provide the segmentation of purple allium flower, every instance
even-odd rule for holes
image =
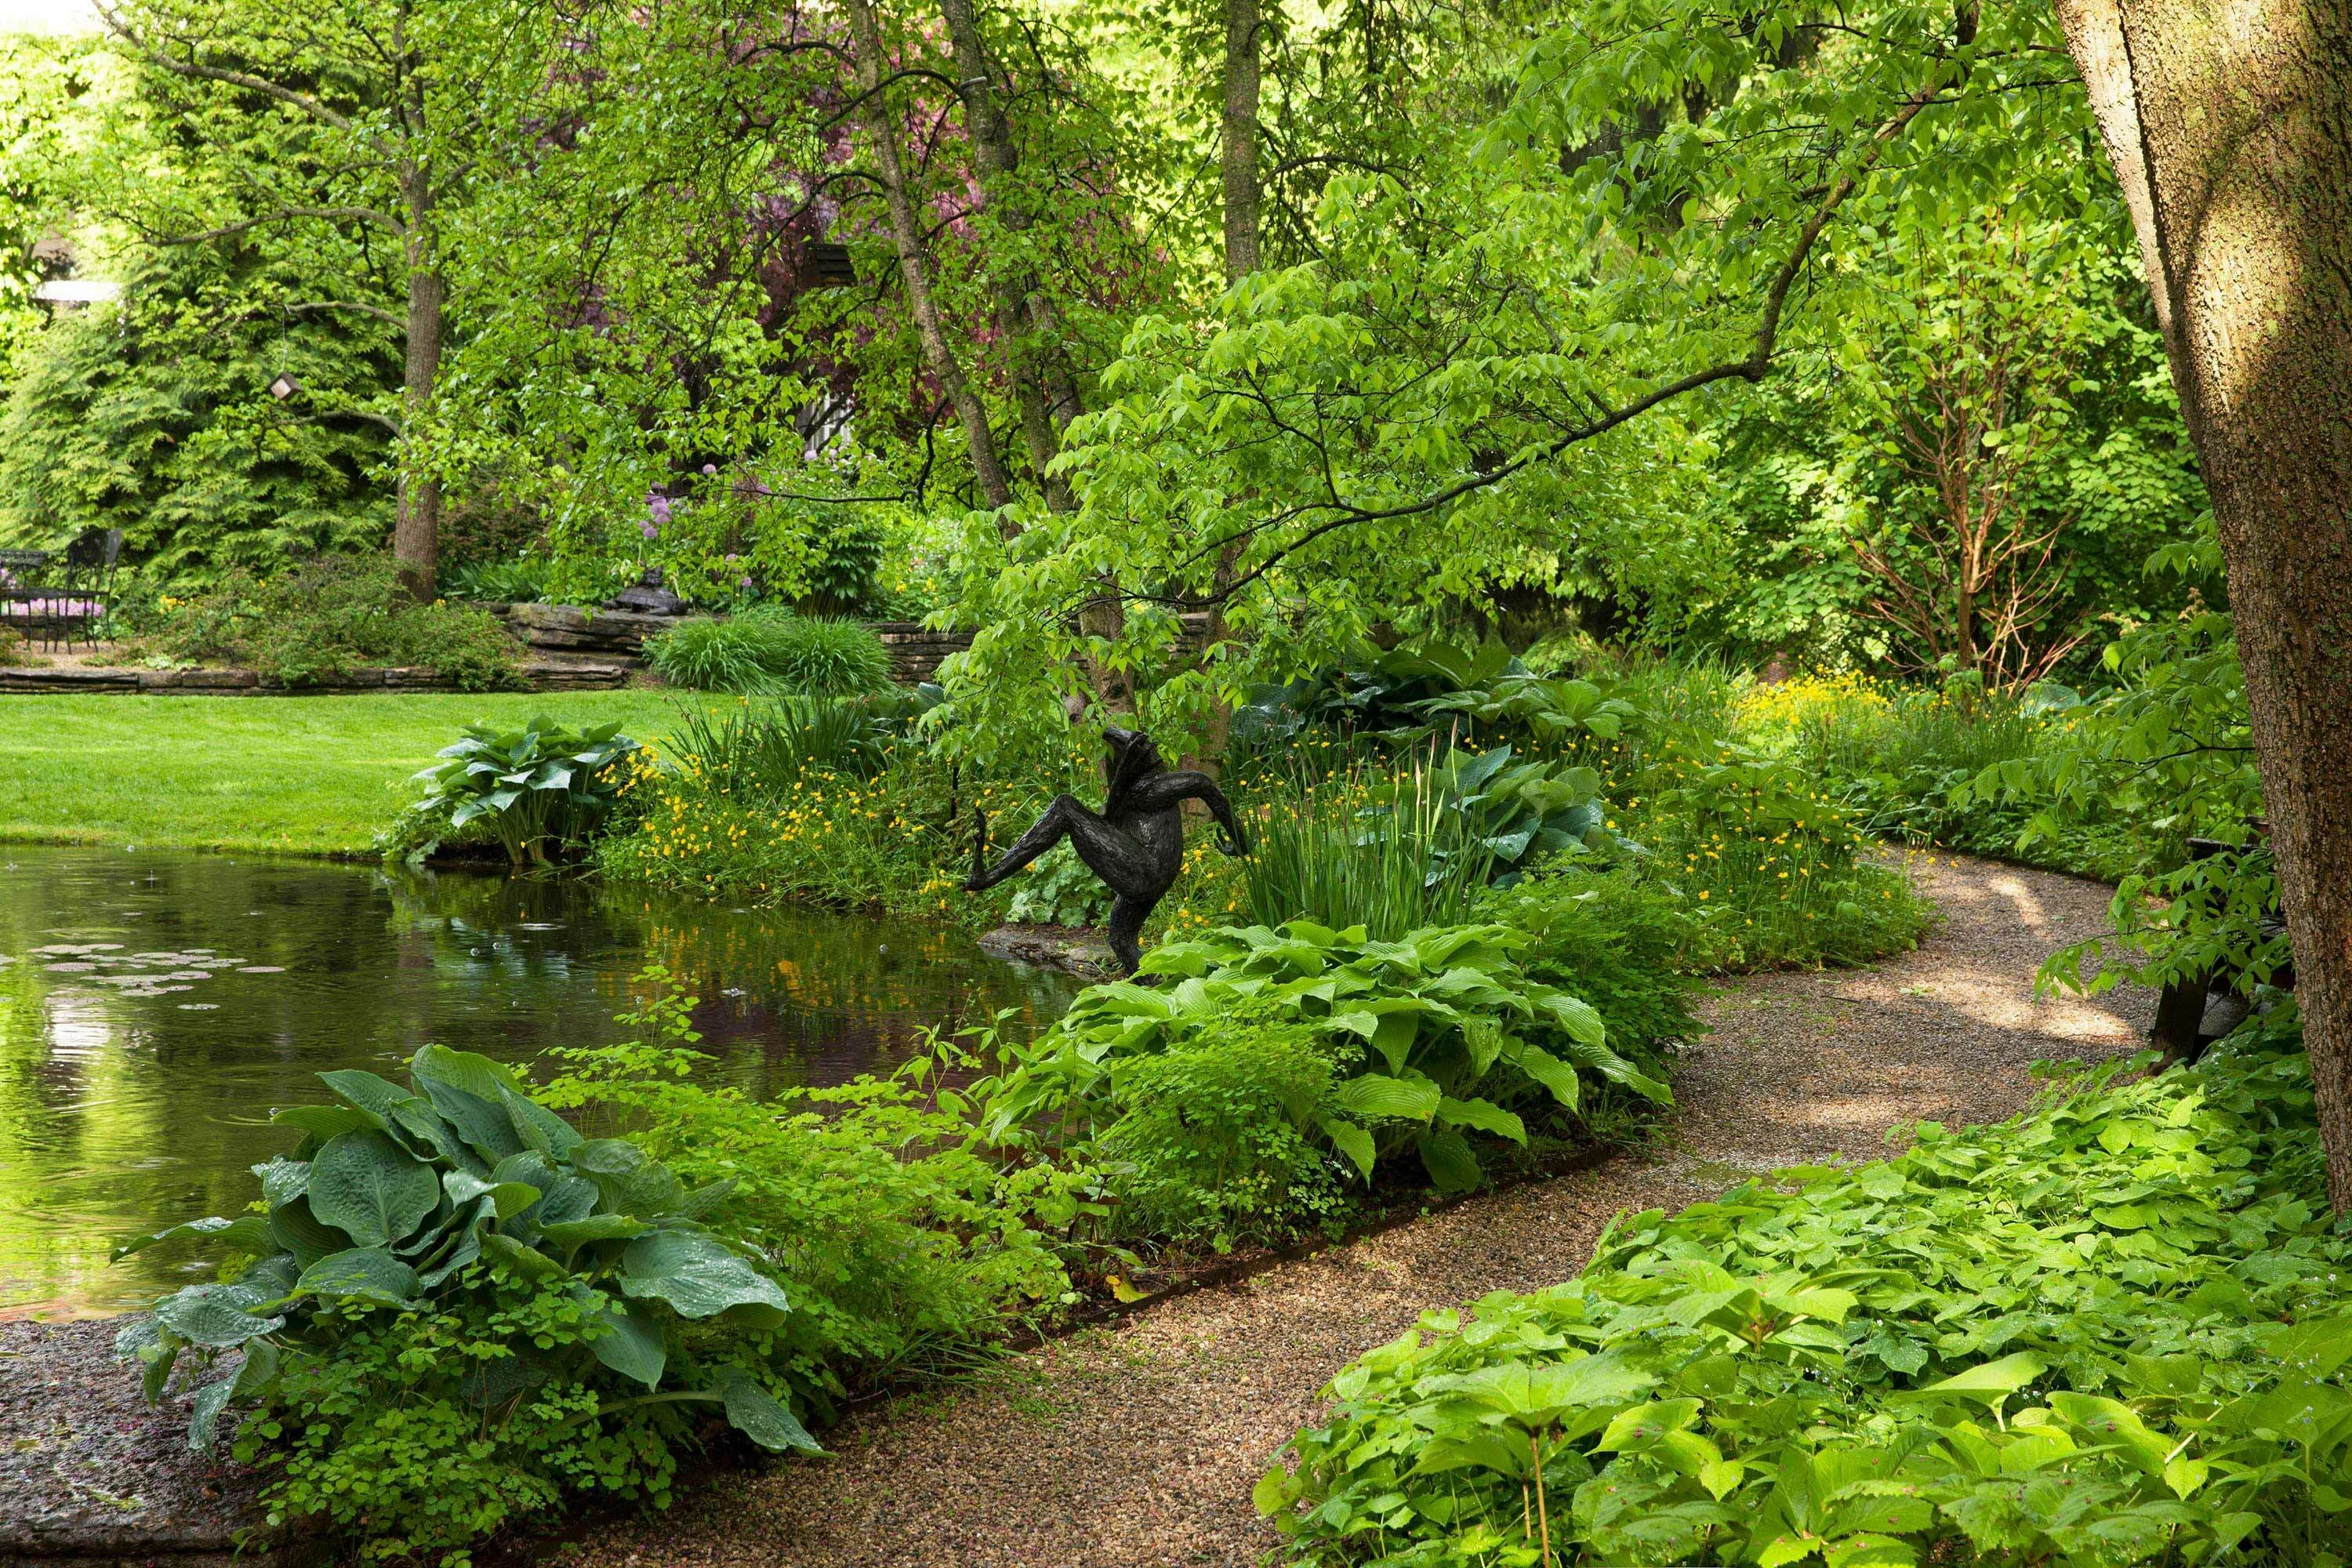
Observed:
[[[707,463],[702,466],[701,472],[706,476],[715,476],[718,471],[717,466],[713,463]]]
[[[750,590],[753,585],[753,579],[747,574],[740,579],[739,585],[741,589]]]

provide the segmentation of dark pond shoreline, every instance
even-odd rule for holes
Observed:
[[[894,1065],[913,1052],[925,1026],[972,1024],[1010,1008],[1015,1030],[1039,1030],[1062,1010],[1080,979],[995,958],[955,929],[795,908],[731,908],[573,876],[398,871],[277,858],[0,845],[0,1319],[99,1316],[139,1307],[205,1273],[203,1260],[163,1247],[110,1268],[106,1253],[121,1238],[206,1214],[233,1214],[256,1194],[248,1166],[289,1148],[289,1134],[266,1124],[271,1108],[321,1099],[317,1071],[359,1066],[396,1078],[416,1047],[431,1041],[544,1068],[550,1049],[631,1038],[614,1016],[635,1005],[637,972],[658,963],[700,1000],[693,1014],[710,1079],[761,1099]]]

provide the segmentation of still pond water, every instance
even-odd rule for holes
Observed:
[[[1009,1006],[1024,1030],[1040,1027],[1065,1008],[1077,981],[989,959],[963,936],[926,926],[795,910],[734,910],[587,881],[467,873],[426,874],[159,852],[0,847],[0,1318],[84,1316],[134,1309],[207,1269],[160,1247],[110,1268],[107,1250],[123,1237],[205,1214],[235,1214],[258,1192],[247,1167],[289,1148],[296,1135],[266,1123],[272,1108],[325,1098],[315,1073],[359,1066],[395,1078],[417,1046],[431,1041],[526,1063],[551,1047],[625,1038],[612,1016],[630,1005],[630,978],[648,963],[664,964],[702,999],[694,1017],[716,1076],[761,1096],[896,1064],[925,1024],[973,1022]]]

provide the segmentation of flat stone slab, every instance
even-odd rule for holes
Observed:
[[[116,1363],[111,1347],[121,1320],[48,1324],[25,1321],[0,1323],[0,1568],[296,1568],[327,1560],[327,1543],[315,1537],[269,1542],[253,1475],[228,1459],[227,1419],[220,1445],[208,1456],[189,1451],[187,1391],[175,1387],[161,1408],[150,1408],[141,1393],[137,1368]],[[250,1533],[251,1546],[240,1555],[237,1542]]]
[[[1118,963],[1102,933],[1093,929],[1035,924],[1007,924],[979,937],[979,948],[993,956],[1041,967],[1057,969],[1089,979],[1100,979],[1117,975]]]

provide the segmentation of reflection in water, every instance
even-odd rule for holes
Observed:
[[[923,1025],[975,1021],[1009,1007],[1024,1033],[1058,1016],[1077,983],[988,959],[965,938],[930,927],[794,910],[730,910],[583,880],[409,873],[178,854],[0,847],[0,1318],[127,1310],[202,1270],[181,1257],[142,1253],[110,1269],[106,1251],[122,1237],[202,1214],[235,1213],[257,1194],[247,1166],[289,1148],[292,1136],[265,1124],[272,1108],[322,1098],[316,1072],[357,1065],[393,1076],[419,1044],[434,1041],[523,1062],[553,1047],[614,1040],[633,974],[650,962],[665,965],[702,999],[694,1016],[718,1077],[763,1097],[793,1085],[832,1083],[900,1060]]]

